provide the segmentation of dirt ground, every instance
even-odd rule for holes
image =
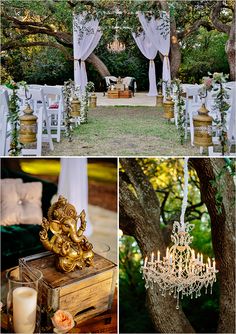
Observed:
[[[73,141],[69,142],[63,135],[60,143],[54,143],[54,151],[50,151],[47,144],[44,145],[43,156],[71,156],[75,155],[80,156],[181,156],[188,155],[190,156],[199,155],[199,149],[190,145],[190,139],[184,145],[180,145],[177,129],[173,123],[169,122],[163,118],[163,111],[156,108],[158,107],[145,107],[115,106],[113,107],[99,107],[89,110],[88,123],[81,125],[74,129],[73,137]]]

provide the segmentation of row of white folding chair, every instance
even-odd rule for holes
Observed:
[[[48,113],[48,114],[50,121],[50,127],[52,131],[56,130],[56,134],[52,133],[52,138],[54,138],[59,142],[60,142],[61,132],[62,129],[64,129],[63,122],[64,124],[64,114],[63,109],[64,111],[64,106],[62,88],[63,86],[59,85],[55,86],[41,85],[32,84],[28,85],[29,88],[38,89],[42,89],[43,91],[43,95]]]
[[[45,100],[45,105],[47,109],[50,122],[50,127],[52,131],[56,130],[56,133],[52,133],[52,138],[56,138],[57,142],[60,142],[61,130],[65,127],[63,126],[64,118],[64,114],[63,109],[64,105],[63,101],[62,86],[33,85],[28,85],[28,89],[32,88],[37,90],[42,89],[43,91],[43,97]],[[19,106],[21,110],[24,108],[27,100],[30,97],[29,90],[26,94],[24,88],[17,89],[17,94],[20,99],[19,102]],[[11,96],[12,90],[4,86],[4,90],[5,88]]]
[[[227,112],[227,130],[228,136],[230,143],[230,147],[235,141],[235,107],[235,102],[233,102],[233,98],[235,99],[234,93],[229,94],[229,98],[227,102],[228,102],[230,106]],[[191,146],[194,146],[194,132],[193,119],[194,115],[197,115],[199,109],[202,103],[200,100],[196,103],[192,98],[188,105],[188,114],[190,125]],[[212,91],[208,93],[205,102],[206,102],[206,106],[209,111],[209,115],[215,120],[220,117],[219,112],[215,107],[215,95],[218,91]],[[215,145],[219,144],[219,134],[218,130],[214,125],[214,120],[213,123],[213,133],[214,135],[213,140],[213,144]],[[209,155],[213,155],[214,151],[214,147],[209,147],[208,151]],[[201,153],[203,150],[201,147],[200,149]]]
[[[30,100],[27,102],[32,106],[30,107],[34,110],[34,114],[38,117],[37,122],[37,139],[36,148],[23,149],[22,151],[22,155],[34,155],[41,156],[42,150],[42,143],[44,142],[48,142],[50,150],[54,149],[51,132],[50,126],[50,122],[46,105],[44,99],[43,94],[43,90],[41,89],[32,89],[30,88],[28,92],[29,94]],[[45,129],[46,133],[43,133],[44,131],[44,127]],[[43,123],[45,123],[45,127],[43,125]]]
[[[31,89],[38,90],[42,89],[43,93],[43,98],[45,103],[45,107],[47,108],[50,126],[52,132],[56,129],[56,133],[51,133],[52,138],[55,138],[59,143],[60,141],[61,133],[64,113],[63,112],[63,101],[62,86],[55,86],[39,85],[33,84],[27,86],[30,91]],[[24,88],[20,88],[17,92],[21,102],[20,105],[21,108],[24,108],[27,98],[30,98],[30,93],[28,90],[26,94]],[[41,101],[37,101],[40,103]]]
[[[23,148],[21,154],[29,156],[30,155],[34,155],[41,156],[42,150],[42,142],[48,142],[51,150],[54,150],[51,134],[48,114],[46,106],[43,98],[43,94],[42,89],[29,89],[29,93],[31,97],[29,103],[33,109],[38,118],[37,123],[37,139],[36,148]],[[8,155],[8,151],[10,146],[10,135],[11,131],[9,123],[7,128],[7,124],[3,129],[3,133],[1,133],[1,137],[3,142],[3,147],[2,151],[3,155]],[[1,110],[3,110],[4,120],[6,120],[9,112],[8,105],[8,94],[7,90],[3,90],[1,96],[3,101]],[[45,122],[46,134],[43,134],[43,122]],[[22,113],[23,106],[21,106],[21,115]],[[39,104],[38,101],[43,101]]]

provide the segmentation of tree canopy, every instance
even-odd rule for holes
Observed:
[[[234,76],[235,34],[234,27],[234,1],[230,0],[224,1],[178,1],[174,0],[152,1],[137,1],[127,0],[119,1],[97,0],[89,1],[67,0],[48,0],[31,2],[26,0],[5,0],[1,3],[2,17],[2,46],[3,82],[9,75],[14,78],[21,73],[23,79],[31,80],[40,83],[44,80],[49,83],[53,80],[60,83],[69,76],[73,78],[72,28],[73,13],[86,11],[90,15],[98,17],[103,34],[100,44],[95,51],[86,61],[92,64],[89,68],[89,75],[95,80],[97,88],[99,88],[99,76],[96,71],[102,76],[108,75],[109,73],[123,75],[122,71],[131,76],[137,76],[143,90],[148,85],[147,76],[147,61],[137,48],[131,35],[131,31],[140,31],[141,27],[137,17],[137,11],[143,11],[148,18],[152,15],[158,17],[161,9],[170,12],[171,28],[171,51],[170,56],[172,77],[179,76],[186,82],[199,81],[201,76],[209,70],[214,71],[230,71],[232,80]],[[126,51],[119,54],[110,54],[106,49],[106,45],[114,39],[114,28],[116,24],[120,27],[119,32],[119,37],[126,45]],[[157,69],[157,75],[161,77],[161,58],[157,57],[156,65]],[[44,64],[47,75],[39,79],[39,74],[42,70]],[[53,58],[57,66],[53,67]],[[30,74],[26,72],[30,62],[29,70]],[[55,71],[56,67],[63,70]]]
[[[145,299],[144,285],[139,271],[142,259],[153,251],[160,250],[161,254],[165,253],[165,248],[170,245],[170,234],[174,220],[179,220],[181,202],[183,195],[183,168],[181,159],[125,159],[121,158],[120,184],[120,227],[124,234],[120,241],[120,284],[121,290],[120,315],[128,321],[120,324],[122,332],[142,331],[146,325],[147,331],[188,333],[197,332],[208,332],[231,333],[235,331],[235,296],[234,292],[235,286],[234,268],[235,270],[234,251],[235,220],[234,213],[234,191],[235,187],[233,179],[235,172],[234,162],[226,159],[190,159],[188,208],[186,212],[185,221],[190,221],[196,226],[192,233],[194,240],[191,246],[198,252],[202,252],[206,256],[214,256],[219,270],[217,277],[217,283],[213,287],[213,295],[203,295],[198,299],[184,298],[181,302],[182,308],[176,311],[174,299],[168,295],[163,298],[157,286],[147,290]],[[135,317],[131,310],[133,304],[135,309],[139,307],[142,315],[136,322],[136,329],[134,325]],[[153,327],[150,322],[151,318]]]

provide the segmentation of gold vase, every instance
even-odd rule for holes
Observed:
[[[163,97],[162,93],[158,93],[158,95],[156,97],[156,106],[158,107],[162,107],[163,105]]]
[[[210,112],[207,109],[204,102],[198,111],[198,115],[197,115],[193,117],[194,133],[194,143],[195,145],[204,147],[213,146],[212,137],[212,124],[213,118],[207,114]]]
[[[97,106],[97,97],[95,93],[93,93],[90,98],[90,107],[92,108],[96,108]]]
[[[30,106],[28,103],[23,111],[24,113],[25,114],[19,117],[20,121],[19,141],[20,143],[24,144],[33,143],[37,141],[37,136],[36,138],[37,132],[37,121],[38,117],[35,115],[33,115],[33,111]]]
[[[174,118],[174,101],[173,101],[171,96],[167,96],[165,102],[163,102],[164,114],[164,118],[168,119],[169,120],[173,118]]]
[[[75,117],[79,117],[80,115],[80,103],[79,99],[75,96],[74,96],[71,102],[71,107],[70,116]]]

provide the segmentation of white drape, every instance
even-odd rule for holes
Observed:
[[[81,92],[84,92],[87,81],[87,74],[86,70],[85,61],[93,51],[96,47],[102,35],[99,27],[99,23],[97,19],[85,20],[85,14],[77,14],[79,15],[74,15],[73,20],[73,41],[74,63],[74,77],[75,85],[81,87]]]
[[[170,47],[170,24],[168,15],[166,12],[162,12],[160,18],[156,20],[153,16],[150,21],[145,17],[146,16],[139,11],[138,16],[141,24],[145,32],[153,45],[163,56],[163,62],[162,79],[166,81],[171,81],[170,69],[169,56],[168,58]]]
[[[148,37],[145,33],[146,32],[142,32],[141,34],[136,36],[136,34],[132,32],[132,35],[137,45],[144,56],[149,59],[149,91],[147,95],[150,96],[156,96],[157,94],[156,76],[154,60],[157,54],[157,50],[153,45]]]
[[[86,214],[87,226],[86,230],[85,235],[89,236],[92,232],[92,226],[89,219],[88,212],[88,187],[87,164],[87,158],[61,158],[61,169],[59,177],[58,188],[58,195],[64,196],[71,204],[75,206],[78,214],[84,209]]]

